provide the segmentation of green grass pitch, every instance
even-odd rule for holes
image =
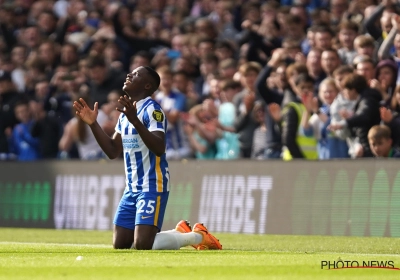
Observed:
[[[188,247],[177,251],[153,251],[113,250],[111,246],[112,233],[107,231],[49,230],[0,228],[0,279],[72,279],[76,280],[83,279],[185,279],[305,279],[400,279],[400,270],[378,269],[371,268],[330,270],[321,269],[321,261],[347,260],[360,262],[367,261],[393,261],[395,267],[400,267],[400,238],[373,238],[306,236],[250,235],[216,234],[223,245],[224,251],[197,251]],[[82,260],[77,260],[77,256],[82,256]]]

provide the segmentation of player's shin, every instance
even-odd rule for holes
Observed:
[[[156,235],[153,245],[152,250],[176,250],[182,247],[198,244],[202,241],[202,236],[199,234],[191,232],[192,233],[181,233],[176,231],[174,232],[169,231],[167,232],[161,232]]]

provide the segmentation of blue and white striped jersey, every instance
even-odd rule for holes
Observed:
[[[141,192],[165,192],[169,191],[169,176],[168,165],[165,152],[161,157],[158,157],[148,149],[133,125],[130,123],[125,115],[121,112],[115,130],[121,134],[125,166],[126,180],[126,187],[125,191],[129,191],[134,193]],[[161,131],[165,133],[167,128],[167,121],[165,115],[160,106],[156,101],[149,97],[137,102],[137,114],[140,121],[146,126],[149,131]]]

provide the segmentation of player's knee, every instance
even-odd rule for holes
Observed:
[[[153,242],[151,240],[138,238],[134,240],[134,248],[137,250],[151,250],[153,246]]]
[[[132,247],[132,243],[128,244],[130,243],[124,242],[114,241],[113,244],[113,248],[116,249],[131,249]]]

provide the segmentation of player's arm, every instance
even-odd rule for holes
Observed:
[[[139,134],[143,141],[150,151],[152,151],[155,155],[159,157],[163,155],[165,152],[166,147],[165,144],[165,136],[164,132],[160,131],[154,131],[150,132],[144,124],[137,118],[131,122],[135,127],[136,130]]]
[[[97,121],[98,109],[98,103],[96,102],[94,106],[94,110],[91,110],[84,100],[81,97],[79,100],[74,102],[73,106],[76,110],[76,114],[86,123],[89,125],[99,145],[107,156],[111,159],[117,158],[121,153],[123,149],[121,135],[117,132],[110,138],[103,130]]]
[[[111,137],[106,134],[97,121],[96,120],[93,124],[89,125],[99,145],[107,156],[111,159],[115,159],[116,158],[121,154],[123,149],[121,136],[119,133],[115,132],[113,136]]]
[[[125,114],[129,122],[133,124],[136,130],[149,150],[159,157],[165,153],[166,146],[165,141],[165,135],[164,131],[154,130],[156,131],[149,131],[147,127],[138,119],[137,113],[136,102],[131,102],[128,96],[125,95],[119,98],[118,102],[124,106],[124,109],[117,108],[117,110]]]

